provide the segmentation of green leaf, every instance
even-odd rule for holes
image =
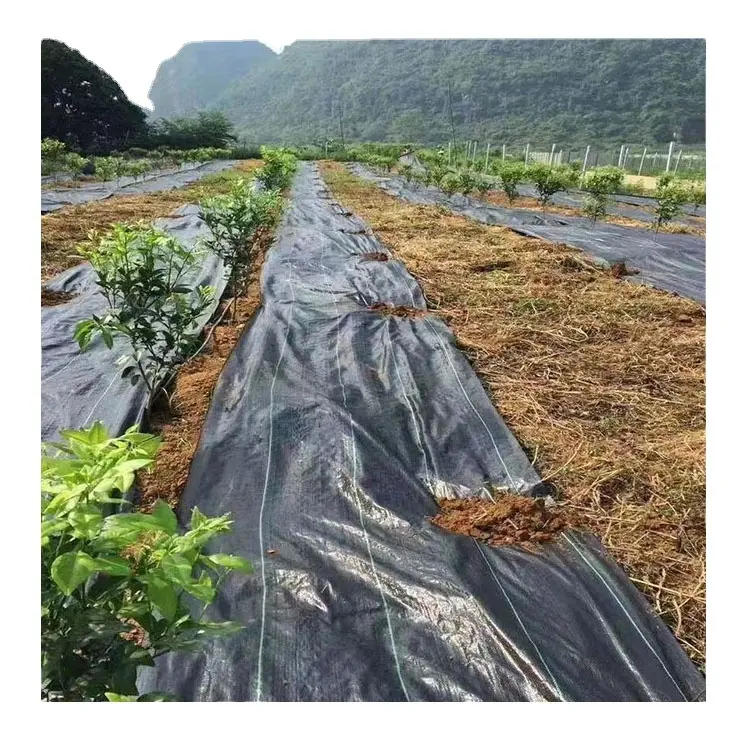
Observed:
[[[77,538],[90,539],[97,535],[101,527],[103,518],[100,510],[94,506],[89,505],[85,505],[71,511],[68,517],[72,530],[72,535]]]
[[[112,692],[105,692],[105,696],[109,702],[134,702],[138,701],[138,696],[124,695]]]
[[[129,576],[131,573],[131,569],[128,563],[120,557],[95,557],[94,560],[96,567],[96,571],[104,573],[114,576]]]
[[[177,517],[169,505],[162,500],[158,500],[153,508],[152,515],[159,520],[162,528],[167,532],[171,534],[176,533],[178,524]]]
[[[178,596],[172,584],[156,576],[148,576],[147,592],[152,604],[156,606],[163,618],[170,622],[174,619],[177,610],[178,600]]]
[[[247,573],[251,573],[253,569],[251,563],[247,560],[241,557],[229,554],[218,553],[216,554],[207,556],[207,559],[220,566],[234,570],[242,571]]]
[[[207,604],[213,601],[215,594],[215,589],[212,581],[208,576],[204,576],[199,580],[184,584],[183,587],[187,593],[203,602]]]
[[[193,583],[192,574],[192,567],[189,561],[182,555],[175,553],[171,553],[164,556],[161,562],[161,569],[168,578],[184,587]]]
[[[86,581],[96,569],[94,559],[83,551],[65,553],[56,558],[51,567],[51,576],[60,589],[68,596],[79,586]]]

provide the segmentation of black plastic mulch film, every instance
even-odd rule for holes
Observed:
[[[106,303],[97,286],[95,273],[87,262],[62,273],[45,285],[51,290],[75,294],[66,304],[41,307],[42,368],[41,373],[41,437],[45,442],[59,439],[59,429],[77,429],[101,419],[112,435],[120,435],[131,425],[141,423],[147,400],[147,390],[141,381],[134,388],[128,380],[121,377],[122,367],[116,362],[130,350],[123,338],[115,338],[113,348],[107,349],[100,337],[83,353],[72,337],[77,322],[106,311]],[[222,261],[206,252],[200,265],[185,282],[194,288],[203,285],[215,287],[214,302],[203,314],[198,323],[205,324],[215,312],[226,283]],[[156,220],[155,226],[169,232],[186,246],[193,246],[200,237],[209,234],[208,226],[197,216],[198,206],[187,206],[178,212],[177,218]]]
[[[313,164],[300,164],[290,204],[261,273],[263,305],[246,329],[219,378],[180,506],[183,521],[195,505],[208,515],[232,513],[234,529],[215,549],[246,556],[256,564],[253,575],[231,575],[208,614],[247,625],[238,636],[210,641],[199,654],[167,654],[140,675],[141,690],[167,690],[189,701],[299,701],[702,700],[705,682],[668,629],[593,537],[570,531],[538,553],[488,547],[439,529],[427,519],[438,511],[433,495],[473,496],[489,485],[531,495],[543,491],[539,477],[494,408],[447,327],[435,316],[396,319],[367,309],[375,302],[426,308],[419,286],[400,263],[367,261],[361,255],[384,250],[363,224],[334,202]]]
[[[389,194],[415,204],[441,205],[455,213],[486,224],[507,226],[524,235],[576,247],[604,263],[626,262],[627,268],[637,270],[639,274],[625,277],[629,282],[650,284],[658,288],[705,303],[705,238],[689,234],[673,234],[621,226],[600,222],[594,226],[585,218],[556,215],[552,212],[543,214],[521,209],[508,209],[462,196],[450,197],[436,188],[406,182],[401,177],[377,175],[361,164],[348,164],[352,173],[364,179],[375,182]],[[581,202],[577,198],[567,195],[559,198],[560,204],[574,206]],[[639,205],[649,205],[648,199],[640,199]]]
[[[230,168],[238,162],[229,160],[217,160],[187,168],[162,171],[139,181],[128,177],[104,182],[93,182],[77,188],[42,190],[41,195],[41,214],[50,213],[71,205],[75,205],[107,199],[113,196],[143,194],[183,187],[204,177]]]

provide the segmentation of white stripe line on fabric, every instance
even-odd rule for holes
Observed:
[[[618,604],[628,619],[649,649],[653,654],[684,700],[688,702],[688,699],[658,654],[627,610],[623,603],[604,578],[567,534],[564,531],[562,535],[570,545],[598,577]]]
[[[101,395],[94,405],[86,418],[85,418],[81,427],[85,427],[86,425],[105,396],[117,379],[121,378],[121,373],[117,372],[105,390]]]
[[[397,673],[402,690],[407,701],[411,701],[408,692],[403,680],[387,600],[376,567],[368,533],[366,527],[357,482],[357,455],[354,428],[353,416],[348,410],[345,388],[343,382],[339,351],[339,347],[341,319],[337,302],[330,283],[326,281],[337,317],[336,340],[335,354],[337,363],[338,377],[342,392],[343,409],[349,414],[350,428],[350,436],[352,448],[352,482],[357,503],[360,521],[365,540],[371,567],[382,600]],[[319,265],[322,271],[330,271],[322,262],[324,248],[322,246]]]
[[[463,385],[444,344],[429,320],[425,318],[425,322],[429,327],[438,343],[442,349],[446,359],[467,402],[482,424],[491,441],[498,458],[512,487],[517,490],[522,486],[521,482],[516,483],[503,459],[493,436],[487,424],[478,411],[469,397]]]
[[[527,638],[533,647],[536,653],[547,672],[556,689],[561,701],[565,701],[563,694],[552,672],[524,624],[504,587],[502,585],[479,543],[475,540],[472,540],[482,556],[492,576],[505,598],[511,608],[513,613]]]
[[[423,457],[424,473],[425,479],[429,482],[430,476],[427,459],[427,454],[422,439],[415,411],[407,394],[405,386],[396,357],[392,339],[392,335],[390,325],[387,317],[385,321],[387,336],[387,340],[389,347],[391,356],[401,388],[403,397],[409,409],[414,427],[416,439]],[[377,298],[370,284],[369,277],[365,272],[365,280],[368,290],[375,300]]]
[[[259,644],[256,689],[256,701],[260,701],[262,689],[262,662],[266,613],[267,587],[265,572],[265,553],[263,539],[263,515],[267,494],[270,472],[273,442],[273,425],[274,391],[281,364],[283,360],[289,335],[292,311],[296,300],[294,293],[294,286],[291,281],[292,263],[288,262],[289,272],[288,281],[292,295],[292,299],[287,317],[285,338],[274,373],[270,389],[269,418],[269,443],[264,484],[259,515],[259,535],[262,583],[262,595],[261,626]]]

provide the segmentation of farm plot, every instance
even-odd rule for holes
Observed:
[[[588,220],[575,217],[556,217],[552,214],[533,213],[519,209],[506,209],[462,196],[449,197],[440,190],[407,183],[402,179],[394,176],[383,177],[358,164],[353,164],[348,167],[358,176],[377,183],[389,194],[417,204],[442,206],[455,213],[486,224],[508,226],[525,235],[554,242],[563,243],[587,252],[600,262],[614,265],[623,263],[633,272],[627,276],[628,280],[637,283],[644,283],[700,301],[705,302],[705,238],[682,234],[659,234],[617,225],[599,225],[592,227]]]
[[[140,181],[124,178],[118,181],[95,182],[72,188],[43,190],[41,194],[41,214],[56,212],[67,206],[83,204],[107,199],[114,196],[141,195],[183,187],[208,175],[234,168],[239,162],[228,160],[217,160],[188,168],[164,171]]]
[[[90,264],[80,264],[48,282],[45,289],[53,293],[68,295],[72,298],[64,304],[42,307],[41,341],[42,347],[41,398],[42,441],[58,440],[60,429],[76,429],[100,420],[112,435],[121,435],[129,426],[141,423],[149,395],[142,380],[132,386],[117,361],[127,354],[128,348],[124,340],[116,338],[112,347],[108,349],[102,340],[97,340],[85,351],[81,351],[73,336],[77,322],[105,313],[107,304],[96,283],[96,275]],[[184,282],[192,289],[210,285],[215,291],[213,302],[207,307],[198,321],[199,326],[204,325],[214,314],[226,284],[223,265],[215,255],[206,255],[201,263]],[[174,218],[157,220],[154,226],[165,231],[189,248],[208,234],[207,226],[196,214],[199,207],[187,205]]]
[[[482,545],[475,539],[438,528],[430,519],[440,512],[436,497],[467,498],[500,490],[529,495],[544,493],[544,484],[495,410],[445,324],[428,310],[417,282],[351,213],[332,200],[313,165],[300,168],[288,211],[264,267],[261,281],[263,304],[222,370],[178,512],[185,518],[198,503],[205,513],[231,512],[237,521],[223,549],[259,561],[255,575],[228,584],[210,609],[248,626],[238,636],[208,644],[202,654],[168,654],[141,675],[141,688],[167,690],[189,700],[699,700],[705,683],[667,629],[593,537],[568,530],[536,552]]]
[[[323,173],[339,201],[362,216],[419,281],[430,305],[449,323],[497,407],[563,505],[583,517],[581,522],[601,539],[668,624],[698,666],[705,660],[705,311],[698,303],[643,286],[624,284],[605,269],[594,267],[576,250],[521,236],[507,229],[469,221],[438,206],[417,206],[391,197],[371,183],[357,179],[341,167],[328,164]]]

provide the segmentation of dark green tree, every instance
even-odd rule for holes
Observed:
[[[61,140],[72,150],[93,154],[124,148],[145,133],[145,113],[141,108],[130,102],[118,84],[106,73],[75,50],[56,40],[44,39],[41,45],[41,136]]]

